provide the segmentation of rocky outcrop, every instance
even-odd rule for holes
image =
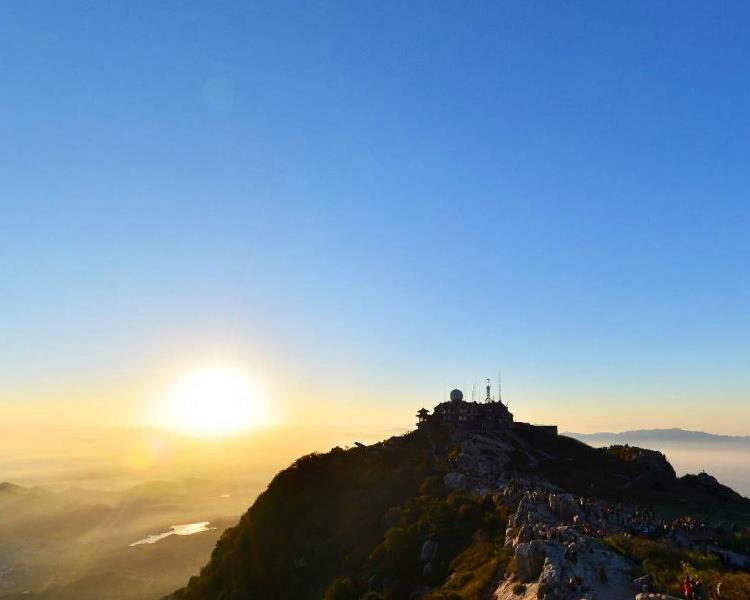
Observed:
[[[716,478],[705,472],[697,474],[686,474],[679,479],[684,482],[694,486],[702,488],[707,491],[712,495],[721,498],[732,501],[742,501],[743,497],[732,489],[720,483]]]
[[[587,515],[573,496],[544,480],[521,479],[503,472],[513,451],[525,451],[499,435],[480,432],[460,432],[454,434],[453,441],[458,443],[459,452],[451,460],[453,470],[443,477],[448,488],[496,493],[506,503],[517,501],[517,509],[509,516],[504,545],[512,549],[515,574],[501,582],[493,594],[496,600],[518,600],[523,597],[540,600],[596,599],[605,600],[633,600],[635,593],[643,590],[643,582],[634,583],[630,575],[633,566],[624,558],[612,552],[598,539],[584,535],[573,526]],[[660,453],[627,447],[621,449],[627,461],[641,464],[646,477],[657,475],[674,477],[672,467]]]
[[[319,590],[312,591],[313,578],[321,590],[344,573],[354,573],[357,597],[367,590],[401,589],[401,581],[390,580],[390,561],[367,560],[380,545],[380,533],[373,531],[374,548],[356,546],[358,552],[348,552],[362,537],[357,524],[379,520],[384,533],[403,522],[409,523],[410,588],[401,595],[425,596],[431,583],[441,581],[462,546],[432,527],[433,514],[412,530],[411,499],[434,489],[434,477],[439,473],[445,486],[439,492],[459,490],[467,494],[452,494],[447,502],[469,502],[481,495],[482,523],[488,526],[474,529],[474,510],[460,512],[454,522],[458,527],[464,516],[479,550],[495,538],[497,524],[504,521],[507,507],[517,507],[507,520],[506,549],[485,566],[503,565],[481,581],[503,581],[492,590],[496,600],[632,600],[644,587],[629,576],[633,566],[609,550],[597,537],[630,527],[631,507],[615,510],[594,498],[608,498],[610,502],[646,502],[659,494],[671,501],[685,501],[685,509],[715,500],[727,514],[747,514],[750,502],[718,494],[720,484],[707,476],[688,476],[679,480],[662,454],[629,447],[596,449],[563,436],[532,436],[526,429],[451,428],[429,422],[413,432],[376,445],[304,457],[277,476],[236,527],[228,529],[206,567],[176,596],[184,600],[209,600],[221,597],[320,597]],[[290,560],[275,561],[258,544],[277,539]],[[309,539],[325,550],[341,548],[342,552],[306,552]],[[584,496],[582,511],[567,491]],[[426,532],[415,548],[411,531]],[[515,557],[508,568],[516,574],[505,577],[508,556]],[[243,576],[235,579],[236,565],[243,565]],[[471,533],[457,527],[463,541]],[[341,506],[347,508],[347,518],[339,518]],[[503,505],[496,515],[491,502]],[[440,534],[440,548],[430,539]],[[453,575],[467,576],[462,566]],[[639,525],[637,516],[633,523],[636,536]],[[308,516],[310,505],[320,509]],[[322,518],[324,514],[329,526],[321,527]]]
[[[538,580],[539,586],[537,596],[540,598],[557,598],[562,588],[563,580],[563,552],[561,546],[556,544],[549,544],[547,547],[547,554],[543,568]]]
[[[542,524],[551,525],[558,521],[551,512],[544,501],[546,497],[543,493],[525,493],[519,501],[516,511],[509,519],[509,527],[518,530],[525,524],[529,524],[538,525]]]
[[[597,539],[583,535],[565,522],[579,511],[572,496],[538,490],[525,493],[519,502],[516,512],[510,517],[505,544],[513,549],[515,576],[503,581],[494,592],[494,600],[517,600],[521,599],[554,600],[570,599],[633,600],[634,594],[630,573],[633,566],[624,558],[612,552]]]
[[[548,500],[549,506],[553,514],[563,521],[566,522],[571,522],[575,514],[581,514],[580,510],[571,494],[558,494],[550,493]]]
[[[674,469],[662,452],[626,445],[616,445],[608,447],[607,451],[625,462],[637,465],[642,477],[663,477],[669,479],[676,479],[676,474]]]
[[[455,468],[469,477],[482,482],[486,486],[491,486],[502,473],[504,468],[510,461],[510,453],[515,449],[497,433],[470,431],[455,431],[452,439],[460,445],[461,451],[453,460]]]
[[[518,579],[522,582],[527,583],[538,579],[544,567],[547,556],[547,546],[542,540],[534,540],[527,542],[523,542],[516,545],[514,549],[514,558],[516,563]]]

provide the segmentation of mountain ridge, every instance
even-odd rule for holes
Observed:
[[[222,535],[205,567],[169,599],[180,600],[257,600],[292,597],[298,600],[481,600],[485,598],[555,598],[581,574],[564,557],[576,539],[587,549],[583,565],[595,560],[613,569],[609,599],[632,599],[630,574],[639,572],[636,549],[616,560],[595,529],[607,526],[587,525],[579,502],[598,507],[629,507],[627,526],[610,521],[608,533],[637,531],[646,524],[642,507],[654,506],[663,522],[683,523],[681,515],[732,522],[746,528],[750,523],[750,501],[708,476],[678,476],[662,452],[624,445],[596,449],[570,436],[547,434],[541,427],[467,429],[447,426],[434,421],[425,422],[415,431],[368,446],[361,445],[303,457],[278,474],[239,521]],[[662,551],[672,562],[657,586],[672,592],[678,589],[682,566],[692,555],[665,547]],[[587,571],[585,585],[598,589],[594,568]],[[576,513],[584,520],[571,520]]]
[[[607,431],[589,433],[565,432],[561,434],[581,440],[610,440],[614,441],[627,440],[675,442],[710,442],[723,443],[750,444],[750,435],[734,435],[716,434],[698,430],[688,430],[680,428],[656,428],[654,429],[646,429],[628,430],[620,432],[605,432]]]

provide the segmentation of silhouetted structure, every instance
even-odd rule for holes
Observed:
[[[418,424],[419,425],[426,423],[429,419],[429,412],[426,408],[422,408],[417,412]]]
[[[434,408],[432,416],[426,408],[421,408],[417,413],[417,427],[423,427],[430,423],[437,423],[453,428],[472,430],[512,430],[535,436],[539,435],[544,436],[557,435],[557,426],[537,425],[520,422],[514,422],[513,415],[502,401],[496,401],[491,398],[488,385],[487,397],[484,402],[465,402],[461,390],[455,389],[450,392],[450,400],[439,404]]]

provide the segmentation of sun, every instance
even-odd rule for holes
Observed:
[[[269,407],[251,377],[241,369],[228,367],[204,367],[188,373],[176,381],[166,392],[160,404],[158,420],[160,425],[186,433],[208,437],[222,437],[261,427],[270,424],[271,418]]]

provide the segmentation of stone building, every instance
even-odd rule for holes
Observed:
[[[468,402],[463,400],[463,393],[455,388],[450,394],[450,401],[441,403],[435,406],[432,416],[426,409],[422,408],[417,414],[418,426],[430,422],[435,422],[456,428],[477,429],[483,430],[492,429],[510,428],[513,423],[513,416],[509,411],[506,405],[500,401]]]
[[[490,398],[488,387],[488,398],[483,402],[470,402],[464,401],[462,392],[455,388],[450,394],[450,401],[443,402],[435,406],[432,415],[426,408],[421,408],[417,413],[417,426],[422,427],[430,423],[435,423],[458,429],[475,430],[499,430],[514,431],[531,437],[557,435],[557,427],[552,425],[533,425],[522,422],[514,422],[513,415],[502,401],[496,401]]]

